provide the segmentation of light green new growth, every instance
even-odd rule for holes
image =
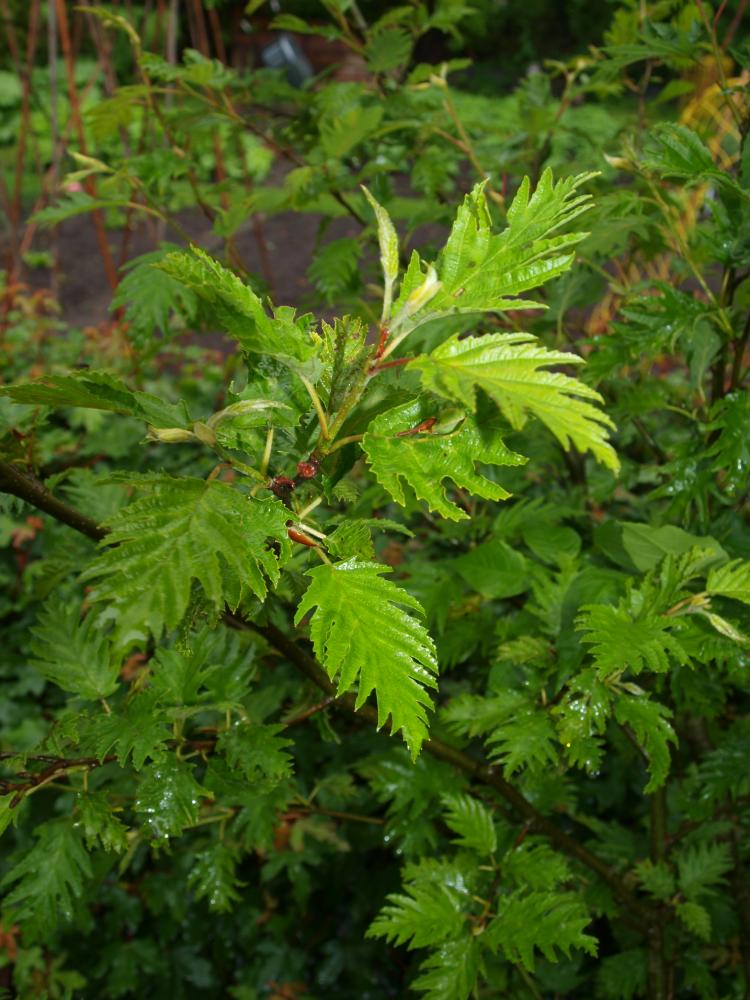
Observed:
[[[357,683],[356,707],[361,707],[371,692],[376,690],[379,726],[383,726],[390,716],[393,733],[400,730],[415,759],[428,734],[426,720],[431,701],[426,689],[436,685],[437,664],[433,642],[424,626],[404,608],[424,614],[417,599],[382,577],[390,568],[378,564],[350,559],[335,565],[325,564],[307,572],[312,581],[299,606],[295,618],[297,625],[314,607],[310,630],[315,652],[332,680],[338,676],[338,689],[341,694]]]

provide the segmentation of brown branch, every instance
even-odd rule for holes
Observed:
[[[99,542],[108,533],[92,519],[53,495],[40,480],[23,472],[16,466],[8,462],[0,461],[0,491],[15,496],[92,539]]]

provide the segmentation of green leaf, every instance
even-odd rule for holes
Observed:
[[[601,678],[628,669],[635,675],[646,669],[659,673],[667,672],[672,664],[685,665],[688,661],[688,656],[678,639],[669,631],[675,625],[675,619],[647,612],[635,619],[624,606],[615,607],[608,605],[585,605],[576,620],[576,628],[583,633],[582,641],[591,647],[591,653]]]
[[[571,893],[549,892],[516,892],[499,898],[498,914],[488,926],[485,933],[487,942],[491,947],[502,950],[509,961],[519,962],[530,972],[534,972],[536,951],[540,951],[548,961],[557,962],[559,950],[569,957],[573,948],[578,948],[595,957],[597,950],[597,939],[583,932],[592,919],[582,901]]]
[[[649,780],[644,788],[644,793],[650,793],[662,786],[669,772],[670,762],[669,743],[676,745],[678,741],[673,728],[667,719],[672,714],[668,708],[660,703],[644,696],[634,697],[623,696],[615,704],[615,718],[622,725],[627,725],[632,731],[637,741],[643,748],[648,758]]]
[[[438,945],[461,934],[466,918],[463,909],[466,897],[449,883],[434,879],[422,879],[407,884],[405,888],[409,894],[396,893],[387,895],[388,901],[367,931],[366,937],[384,937],[386,941],[400,945],[405,944],[411,949]]]
[[[48,206],[33,214],[31,221],[41,226],[48,227],[55,226],[69,219],[98,210],[105,210],[113,208],[120,208],[128,204],[128,198],[105,199],[95,198],[82,191],[73,193],[59,200],[53,205]]]
[[[477,938],[464,935],[458,939],[445,942],[432,952],[420,966],[420,976],[410,984],[411,988],[425,994],[424,1000],[468,1000],[474,990],[480,966],[480,952]]]
[[[524,463],[525,459],[511,451],[505,446],[496,429],[490,422],[476,420],[457,411],[441,412],[441,407],[427,397],[421,397],[382,413],[370,423],[362,445],[376,478],[399,504],[405,505],[406,501],[402,480],[406,482],[418,499],[425,500],[430,509],[451,520],[465,520],[469,516],[448,498],[444,481],[450,479],[458,486],[486,499],[501,500],[511,495],[502,487],[479,473],[474,469],[478,462],[497,465],[516,466]]]
[[[610,522],[619,528],[622,547],[636,569],[643,572],[653,569],[667,555],[677,556],[685,554],[693,548],[698,547],[705,550],[707,557],[712,556],[717,561],[726,558],[726,553],[719,543],[709,536],[700,536],[689,533],[677,526],[667,525],[659,527],[633,522]]]
[[[697,182],[709,180],[745,198],[750,196],[730,174],[718,168],[709,149],[695,131],[684,125],[673,122],[663,122],[655,125],[648,134],[640,160],[640,165],[665,177],[671,177]]]
[[[347,237],[330,241],[316,251],[308,271],[309,278],[331,306],[346,293],[357,287],[357,281],[359,274],[359,263],[362,247],[360,241]]]
[[[360,708],[374,689],[377,697],[378,727],[384,726],[390,714],[393,732],[401,730],[414,759],[418,755],[422,742],[427,738],[426,711],[432,702],[425,688],[437,686],[433,674],[437,672],[434,644],[424,627],[407,609],[424,614],[418,601],[393,583],[381,577],[390,569],[380,565],[351,559],[338,564],[320,566],[307,572],[312,581],[299,606],[295,619],[297,625],[312,608],[311,635],[315,652],[332,680],[338,675],[338,690],[342,693],[358,681],[356,706]]]
[[[61,923],[70,922],[83,895],[86,882],[92,877],[92,867],[80,835],[69,819],[54,819],[41,824],[33,831],[37,841],[10,870],[2,881],[3,888],[14,886],[5,897],[4,904],[12,920],[21,923],[35,939],[49,939]]]
[[[387,211],[376,201],[364,185],[362,189],[375,214],[377,222],[380,253],[380,259],[384,280],[384,294],[381,324],[386,324],[390,318],[393,288],[399,269],[399,255],[398,238],[395,228]]]
[[[694,901],[716,895],[716,890],[727,883],[725,876],[734,866],[729,845],[721,842],[707,842],[703,841],[692,845],[682,850],[677,856],[678,882],[679,888],[686,898]]]
[[[481,389],[491,397],[514,428],[522,428],[529,413],[544,423],[567,450],[573,443],[582,453],[589,449],[599,461],[615,472],[620,467],[617,457],[608,439],[608,430],[614,426],[610,418],[587,400],[601,401],[601,395],[580,381],[562,373],[543,370],[551,364],[581,364],[583,359],[570,353],[549,350],[539,344],[531,335],[523,333],[500,333],[461,339],[456,335],[437,347],[430,355],[415,359],[409,367],[419,369],[425,388],[457,401],[472,411],[477,410],[476,389]]]
[[[149,393],[130,390],[124,382],[109,373],[87,370],[74,374],[61,376],[47,375],[34,382],[17,384],[0,388],[0,395],[8,396],[18,403],[45,405],[59,407],[80,407],[108,411],[135,417],[159,428],[188,428],[192,422],[184,403],[170,404]]]
[[[737,559],[727,563],[710,571],[706,584],[706,590],[710,595],[726,597],[750,605],[750,562]]]
[[[597,976],[597,984],[604,1000],[637,1000],[646,995],[648,966],[646,950],[633,948],[605,958],[601,961]]]
[[[101,792],[89,792],[78,797],[76,804],[79,815],[79,825],[82,830],[87,846],[90,850],[98,846],[107,851],[122,853],[128,848],[127,827],[114,815],[113,808],[106,795]]]
[[[696,133],[688,127],[672,122],[663,122],[656,125],[649,131],[641,160],[642,165],[665,176],[697,179],[707,172],[717,172],[710,151]]]
[[[359,104],[353,104],[342,108],[332,108],[321,116],[319,123],[321,148],[329,158],[340,159],[346,156],[357,146],[370,136],[378,127],[383,116],[383,108],[378,105],[363,106]]]
[[[118,481],[135,488],[140,496],[106,522],[110,532],[102,544],[104,550],[82,576],[85,580],[98,580],[90,599],[114,603],[118,611],[118,633],[123,636],[141,636],[145,627],[156,636],[178,625],[189,606],[193,580],[198,582],[207,601],[220,613],[227,603],[234,610],[249,591],[264,600],[267,590],[266,576],[275,585],[279,578],[279,566],[290,550],[286,525],[290,513],[279,501],[250,499],[228,484],[186,477],[178,478],[162,474],[118,476]],[[279,544],[278,554],[269,547],[269,539]]]
[[[125,709],[111,714],[102,714],[89,721],[86,735],[91,742],[100,761],[113,752],[121,768],[125,766],[130,756],[135,770],[141,770],[147,758],[157,756],[170,735],[165,717],[161,716],[157,710],[153,699],[144,694],[129,701]]]
[[[467,196],[459,209],[448,240],[436,264],[437,275],[442,287],[430,304],[430,313],[488,311],[540,306],[508,298],[539,286],[569,269],[574,259],[572,248],[588,234],[579,232],[553,235],[592,206],[590,195],[576,193],[579,187],[596,175],[586,174],[554,181],[550,169],[544,171],[533,194],[529,178],[523,180],[507,213],[507,227],[501,234],[493,234],[483,184],[478,184]]]
[[[80,605],[54,596],[46,604],[39,617],[37,626],[31,631],[32,639],[30,645],[34,658],[30,662],[44,677],[66,691],[88,700],[98,700],[108,697],[117,689],[120,664],[113,654],[110,642],[97,623],[93,614],[80,621]]]
[[[210,912],[225,913],[231,910],[234,904],[241,901],[243,897],[239,890],[245,885],[238,880],[236,873],[237,859],[235,853],[224,842],[219,841],[194,856],[187,881],[197,900],[206,899]]]
[[[530,589],[531,581],[528,564],[523,555],[499,539],[492,539],[481,543],[453,561],[452,566],[472,589],[487,598],[494,599],[514,596]]]
[[[365,47],[365,57],[369,68],[372,73],[385,73],[408,63],[414,42],[410,34],[402,28],[394,27],[385,29],[371,35]]]
[[[291,774],[291,760],[285,749],[292,745],[292,741],[278,735],[285,728],[280,725],[265,725],[236,722],[231,729],[221,733],[216,745],[217,751],[225,754],[227,761],[232,768],[240,770],[249,781],[256,783],[263,777],[279,780]]]
[[[713,458],[713,471],[718,474],[722,487],[732,499],[736,499],[744,492],[750,473],[750,394],[746,391],[735,391],[720,399],[712,411],[712,421],[707,429],[715,433],[715,440],[706,453]],[[750,150],[750,146],[746,146],[746,150]]]
[[[180,761],[173,754],[165,755],[147,765],[137,786],[134,809],[141,818],[146,829],[155,843],[180,835],[185,828],[195,825],[198,819],[202,799],[213,798],[213,793],[199,784],[195,779],[192,766]]]
[[[245,352],[273,357],[295,370],[311,376],[318,370],[315,361],[317,348],[304,317],[297,320],[289,306],[277,309],[273,318],[269,317],[256,293],[231,271],[196,246],[189,252],[177,252],[168,254],[155,266],[193,291],[206,306],[212,323],[221,325],[239,344]]]
[[[711,937],[711,919],[709,914],[703,906],[693,901],[685,901],[676,903],[675,909],[678,917],[685,927],[701,940],[705,942],[709,941]]]
[[[648,859],[635,866],[638,877],[644,889],[657,899],[663,902],[668,902],[675,893],[675,881],[673,873],[668,865],[663,862],[655,863]]]
[[[497,840],[492,815],[485,805],[473,796],[466,794],[443,795],[443,804],[447,811],[444,816],[446,824],[458,836],[453,842],[484,855],[492,854],[496,850]]]
[[[487,737],[487,744],[492,750],[492,758],[501,760],[506,774],[510,776],[525,767],[533,769],[555,766],[558,759],[558,747],[555,730],[548,713],[542,709],[528,706],[493,729]]]
[[[198,300],[193,291],[175,278],[153,266],[161,261],[168,253],[180,250],[174,244],[161,244],[158,250],[141,255],[128,262],[123,276],[112,298],[110,312],[124,307],[124,317],[128,325],[127,335],[129,340],[139,347],[149,346],[159,332],[165,337],[169,334],[172,315],[176,313],[188,320],[193,319],[196,315]]]

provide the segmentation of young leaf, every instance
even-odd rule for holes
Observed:
[[[358,680],[357,707],[363,705],[370,693],[375,689],[378,708],[378,725],[383,727],[390,714],[393,732],[401,730],[413,757],[418,755],[422,742],[427,738],[426,711],[432,702],[425,688],[437,686],[433,674],[437,672],[434,644],[424,627],[407,609],[423,614],[420,603],[408,593],[382,577],[389,569],[378,564],[351,559],[335,565],[323,565],[307,572],[312,581],[297,610],[294,623],[299,623],[307,612],[316,607],[311,622],[311,636],[316,654],[332,680],[338,675],[338,690],[343,693]]]
[[[460,836],[453,841],[460,846],[474,850],[483,855],[492,854],[496,848],[496,835],[492,815],[484,804],[474,797],[466,794],[443,795],[443,804],[447,811],[444,818],[447,826]]]
[[[88,700],[98,700],[110,696],[118,687],[119,660],[113,656],[110,642],[95,620],[95,616],[89,615],[81,621],[79,605],[54,596],[48,601],[39,617],[37,626],[32,631],[31,650],[35,658],[30,662],[44,677],[66,691]]]
[[[364,185],[362,189],[375,214],[378,227],[378,236],[380,251],[380,258],[384,280],[384,296],[381,320],[381,324],[386,324],[390,317],[392,301],[393,287],[398,274],[399,265],[398,238],[395,228],[387,211],[376,201]]]
[[[235,853],[220,840],[199,853],[195,857],[187,879],[189,885],[193,890],[197,900],[205,899],[212,913],[225,913],[231,910],[234,904],[241,901],[243,895],[238,891],[245,884],[238,880],[236,873],[237,859]]]
[[[53,819],[41,824],[33,832],[38,841],[4,877],[2,887],[14,886],[5,898],[4,904],[14,920],[22,923],[35,938],[47,939],[61,923],[71,921],[77,902],[83,894],[86,881],[92,877],[92,867],[80,835],[69,819]]]
[[[134,417],[158,428],[189,428],[191,421],[185,403],[170,404],[149,393],[130,390],[124,382],[109,373],[88,370],[69,375],[47,375],[34,382],[17,384],[0,388],[0,394],[8,396],[18,403],[45,405],[59,407],[81,407],[113,412]]]
[[[669,743],[677,744],[677,738],[673,728],[667,720],[671,713],[667,707],[656,701],[643,696],[637,697],[625,697],[618,699],[615,708],[615,717],[620,724],[629,726],[638,742],[643,748],[648,758],[649,780],[644,788],[644,793],[650,793],[662,786],[669,772],[670,762]]]
[[[673,662],[684,666],[688,661],[687,653],[678,640],[670,631],[674,624],[674,619],[646,612],[635,619],[626,608],[607,605],[585,605],[576,621],[576,627],[583,632],[582,641],[592,647],[591,652],[600,675],[604,677],[627,668],[636,675],[645,669],[660,673],[665,673]]]
[[[217,741],[216,747],[217,751],[224,753],[230,766],[241,771],[247,779],[257,785],[263,777],[279,780],[291,774],[291,760],[285,749],[291,745],[291,741],[278,735],[284,728],[279,725],[266,725],[242,723],[236,723],[232,728],[222,733]]]
[[[269,317],[256,293],[231,271],[196,246],[189,252],[176,252],[168,254],[155,266],[193,291],[209,308],[212,320],[221,324],[246,352],[274,357],[289,367],[310,377],[318,371],[315,359],[317,349],[304,320],[295,321],[293,310],[286,307],[277,310],[273,318]]]
[[[397,893],[387,896],[388,902],[366,932],[368,937],[382,937],[395,944],[407,944],[410,949],[437,945],[460,934],[466,918],[463,910],[464,898],[452,885],[436,880],[421,880],[406,885],[409,895]]]
[[[174,755],[166,754],[153,762],[145,769],[137,787],[134,809],[143,819],[144,824],[155,842],[165,841],[170,837],[180,835],[184,828],[194,825],[198,819],[201,799],[213,798],[213,793],[199,784],[195,779],[192,768],[189,764],[179,761]]]
[[[83,831],[86,844],[89,849],[99,846],[106,851],[112,851],[116,853],[122,853],[128,848],[127,827],[115,816],[106,794],[98,792],[88,792],[84,795],[79,796],[76,803],[80,818],[79,824]]]
[[[477,462],[498,465],[515,466],[523,464],[526,459],[507,448],[492,423],[476,420],[458,411],[441,414],[441,408],[427,397],[421,397],[380,414],[369,426],[362,445],[376,478],[398,503],[405,505],[405,495],[402,480],[410,486],[417,498],[426,501],[430,509],[451,520],[464,520],[469,516],[448,498],[443,481],[447,479],[481,497],[496,500],[506,499],[510,494],[498,484],[486,478],[475,470]]]
[[[420,967],[420,976],[410,984],[412,989],[425,993],[423,1000],[468,1000],[474,989],[479,972],[480,954],[477,938],[465,935],[454,940],[447,941],[431,952]]]
[[[535,951],[540,951],[548,961],[557,962],[559,950],[569,956],[573,948],[579,948],[594,956],[597,949],[596,939],[583,931],[592,920],[583,902],[571,893],[555,892],[517,892],[500,898],[498,913],[486,930],[487,941],[493,948],[501,948],[510,962],[519,962],[532,973],[535,966]]]
[[[526,333],[500,333],[462,339],[456,335],[437,347],[431,354],[415,359],[409,366],[420,371],[425,388],[458,402],[472,411],[476,410],[476,393],[479,388],[493,399],[514,428],[523,427],[528,413],[538,417],[552,432],[566,450],[573,443],[580,451],[591,450],[596,459],[615,472],[619,467],[617,456],[607,439],[609,430],[614,426],[610,418],[587,400],[601,401],[600,394],[580,381],[560,372],[550,372],[543,369],[552,364],[578,364],[583,360],[576,355],[547,349]]]
[[[109,311],[124,308],[128,327],[127,338],[138,347],[150,346],[158,331],[164,336],[168,335],[172,314],[177,312],[187,320],[194,319],[197,309],[197,297],[192,290],[171,276],[153,266],[161,261],[168,253],[180,250],[175,244],[161,244],[158,249],[135,258],[125,265],[125,272],[113,296]]]
[[[169,736],[166,718],[159,713],[152,698],[144,694],[130,700],[125,709],[109,714],[100,714],[89,721],[85,735],[91,743],[97,756],[102,760],[113,752],[120,766],[124,767],[131,756],[134,770],[141,770],[147,758],[158,755]]]
[[[174,629],[182,619],[189,604],[193,579],[199,583],[207,600],[221,613],[226,603],[234,609],[248,590],[263,600],[267,592],[266,576],[275,584],[279,578],[279,564],[290,551],[286,525],[290,513],[279,501],[250,499],[229,485],[213,480],[155,474],[124,476],[118,480],[136,488],[141,495],[107,522],[110,532],[103,543],[105,549],[85,572],[83,578],[98,580],[91,599],[112,602],[119,608],[118,630],[121,636],[147,628],[157,637],[165,627]],[[268,545],[269,538],[279,545],[278,555]]]
[[[706,591],[711,595],[727,597],[750,605],[750,562],[737,559],[711,570],[708,576],[706,584]]]
[[[532,307],[540,308],[539,304],[516,300],[509,297],[539,286],[569,269],[575,257],[570,250],[588,234],[577,232],[561,235],[552,235],[591,207],[591,195],[577,193],[577,189],[596,174],[584,174],[554,182],[551,171],[545,170],[532,196],[529,178],[524,179],[507,213],[507,227],[501,234],[493,234],[483,184],[478,184],[466,197],[458,212],[448,240],[437,262],[437,275],[442,287],[430,304],[430,313],[485,311]]]

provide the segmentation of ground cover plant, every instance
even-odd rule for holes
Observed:
[[[72,79],[70,168],[27,224],[12,216],[9,268],[0,296],[0,487],[2,674],[0,986],[18,997],[465,998],[743,998],[750,985],[749,803],[750,535],[747,524],[750,453],[750,154],[747,146],[750,57],[741,32],[745,3],[622,3],[598,47],[531,73],[507,96],[469,90],[463,61],[419,62],[419,52],[436,34],[457,51],[478,12],[447,2],[385,9],[333,2],[304,22],[282,13],[276,30],[316,33],[357,57],[357,79],[338,80],[330,70],[293,85],[283,71],[230,69],[208,46],[169,59],[145,40],[135,7],[54,4],[58,21],[93,25],[131,77],[78,112]],[[153,223],[154,245],[119,268],[113,254],[93,280],[113,281],[111,320],[79,330],[29,281],[44,228],[89,218],[128,242]],[[278,299],[275,254],[263,227],[284,213],[316,221],[301,303]],[[186,226],[186,209],[205,220],[200,241]],[[261,267],[247,262],[248,232]]]

